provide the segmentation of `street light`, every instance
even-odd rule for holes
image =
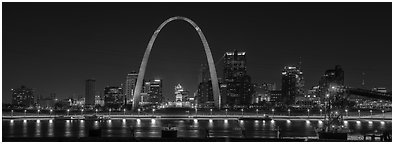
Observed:
[[[307,110],[308,114],[308,118],[309,118],[309,114],[310,110],[308,108]]]
[[[198,110],[196,105],[195,110],[195,115],[197,118],[197,112]]]
[[[272,109],[272,117],[274,117],[274,115],[275,109]]]
[[[83,114],[84,109],[81,109],[81,117]]]
[[[210,109],[210,114],[212,118],[212,109]]]
[[[373,112],[374,111],[370,110],[371,116],[372,119]]]
[[[360,118],[361,114],[360,116],[360,110],[358,110],[359,120]]]
[[[228,109],[225,109],[226,117],[228,116]]]
[[[14,110],[11,110],[11,117],[13,117],[13,114]]]
[[[256,114],[258,118],[259,109],[256,109]]]
[[[349,110],[345,109],[346,115],[347,118],[348,116],[348,111]]]
[[[242,116],[243,118],[244,112],[243,114],[244,109],[241,109]]]
[[[322,115],[322,109],[320,109],[320,118]]]
[[[140,109],[138,107],[138,117],[141,117],[139,116],[140,114]]]
[[[53,110],[51,108],[50,110],[50,116],[52,116],[52,114]]]
[[[124,117],[125,117],[126,109],[123,109],[124,113]]]
[[[111,107],[109,110],[108,116],[109,114],[109,118],[111,114]]]
[[[27,110],[24,110],[24,116],[26,117]]]
[[[289,107],[288,111],[288,115],[290,118],[291,114],[291,111]]]
[[[155,110],[156,109],[152,109],[152,114],[154,117]]]
[[[384,109],[383,111],[382,109],[383,118],[384,120],[385,116]]]
[[[38,108],[37,112],[39,117],[40,110]]]
[[[97,116],[98,109],[95,109],[95,113]]]
[[[69,115],[69,111],[71,110],[67,109],[67,117]]]

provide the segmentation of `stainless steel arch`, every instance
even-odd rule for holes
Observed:
[[[142,88],[143,80],[150,53],[151,50],[155,40],[159,33],[162,28],[168,23],[175,20],[182,20],[187,22],[193,26],[198,33],[203,44],[207,58],[208,62],[211,79],[213,91],[215,107],[220,108],[220,93],[218,83],[217,75],[213,58],[207,41],[203,33],[196,23],[186,17],[176,16],[168,19],[161,24],[154,33],[151,38],[147,46],[147,48],[144,54],[143,60],[142,60],[139,71],[136,86],[133,97],[133,108],[134,110],[138,107],[140,99],[140,93]]]

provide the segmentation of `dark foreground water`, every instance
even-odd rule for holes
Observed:
[[[178,128],[178,137],[195,138],[199,137],[204,138],[208,132],[210,137],[243,137],[242,130],[243,128],[245,137],[254,138],[276,138],[275,128],[279,127],[282,137],[316,137],[315,128],[322,127],[323,124],[317,120],[277,120],[273,121],[267,120],[250,120],[245,121],[231,120],[196,120],[192,119],[188,120],[158,119],[143,119],[139,120],[133,119],[117,119],[102,121],[70,120],[28,120],[17,119],[13,120],[3,120],[2,125],[3,138],[19,137],[30,138],[37,137],[41,138],[52,137],[88,137],[89,128],[102,128],[102,137],[130,137],[133,135],[136,137],[161,137],[161,128],[170,125]],[[355,138],[360,139],[362,135],[366,133],[379,132],[386,130],[391,130],[392,125],[390,121],[346,121],[344,125],[353,131],[349,134],[349,138],[353,139]]]

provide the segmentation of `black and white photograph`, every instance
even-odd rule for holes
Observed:
[[[45,1],[41,2],[5,1],[2,5],[2,138],[3,142],[235,142],[392,142],[392,12],[392,2],[243,2],[239,1],[221,2],[172,2],[127,2],[96,1],[66,2]]]

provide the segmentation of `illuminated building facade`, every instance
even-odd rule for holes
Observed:
[[[300,106],[301,107],[309,108],[320,107],[321,101],[319,96],[318,95],[319,86],[314,86],[313,88],[307,91],[306,95],[305,95],[302,97],[296,97],[296,105]]]
[[[96,95],[95,98],[95,105],[104,106],[105,105],[104,100],[100,95]]]
[[[123,89],[120,87],[112,86],[108,86],[110,87],[105,87],[104,92],[104,103],[105,107],[114,109],[118,109],[121,108],[124,103],[124,98]]]
[[[183,88],[183,87],[179,84],[175,86],[175,103],[177,107],[191,107],[192,105],[191,100],[190,102],[189,92]],[[190,97],[195,97],[193,96],[192,96]]]
[[[176,100],[174,101],[179,102],[184,102],[188,101],[188,91],[184,90],[184,89],[179,83],[176,87],[175,85],[175,98]]]
[[[151,80],[144,83],[144,90],[143,90],[147,95],[143,98],[145,103],[154,104],[158,104],[162,103],[163,99],[162,90],[162,80],[158,79],[154,79],[156,80]]]
[[[271,90],[273,91],[269,91],[270,103],[277,105],[277,104],[281,102],[282,98],[282,91],[280,90]]]
[[[251,82],[251,76],[247,75],[246,60],[246,52],[239,52],[235,50],[231,52],[226,52],[224,55],[224,63],[223,78],[223,82],[226,86],[226,90],[227,94],[223,96],[226,101],[224,102],[225,107],[236,108],[245,107],[251,104],[253,100],[252,101],[252,96],[254,92],[254,88]]]
[[[212,85],[211,81],[207,81],[205,82],[201,82],[198,87],[197,94],[197,101],[198,107],[203,108],[210,108],[214,107],[214,102],[212,90]]]
[[[260,103],[265,102],[269,102],[270,100],[270,91],[275,90],[276,90],[276,84],[274,83],[264,83],[260,85],[258,84],[254,84],[254,88],[255,92],[253,96],[253,103],[257,104]]]
[[[136,82],[138,77],[138,73],[134,71],[132,72],[128,74],[127,73],[124,91],[125,93],[127,103],[131,103],[133,98],[135,86],[136,86]]]
[[[19,88],[15,89],[11,89],[12,95],[12,104],[16,106],[25,107],[29,107],[34,106],[34,93],[32,89],[28,88],[24,87],[26,86],[22,86]]]
[[[295,100],[296,97],[302,97],[305,95],[304,88],[304,82],[303,73],[299,67],[295,66],[285,66],[282,72],[282,96],[281,100],[282,104],[287,105],[291,105],[295,104],[296,101]]]

